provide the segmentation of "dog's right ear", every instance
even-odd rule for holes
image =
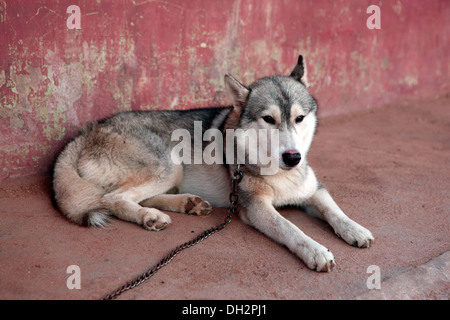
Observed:
[[[233,105],[235,108],[242,109],[246,102],[250,91],[247,87],[242,84],[231,75],[230,74],[226,74],[224,78],[224,79],[226,90],[229,96],[232,100],[233,101]]]

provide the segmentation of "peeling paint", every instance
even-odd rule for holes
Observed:
[[[412,87],[418,85],[418,78],[415,76],[407,75],[406,77],[405,75],[404,82],[410,87]]]
[[[397,15],[401,15],[402,9],[402,5],[401,1],[397,0],[395,4],[393,5],[392,6],[392,7],[394,11]]]

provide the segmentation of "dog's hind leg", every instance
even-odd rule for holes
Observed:
[[[170,217],[156,208],[152,208],[142,207],[139,203],[146,199],[159,195],[166,192],[175,186],[180,180],[179,176],[182,175],[182,170],[176,170],[176,172],[167,177],[156,179],[149,177],[148,181],[141,175],[137,174],[126,181],[116,190],[103,196],[102,200],[102,205],[110,210],[114,215],[120,219],[136,223],[149,230],[159,231],[167,227],[171,222]]]
[[[141,188],[146,189],[144,185],[143,187],[138,187],[128,190],[123,190],[106,195],[102,198],[102,203],[112,211],[113,215],[122,220],[129,221],[144,226],[146,229],[158,231],[163,229],[171,223],[170,217],[166,214],[155,208],[145,208],[139,205],[138,202],[139,197],[137,195],[141,190]]]
[[[207,215],[211,212],[212,208],[208,201],[206,201],[195,195],[189,194],[161,194],[145,200],[139,204],[146,207],[156,208],[161,210],[177,212],[189,214],[193,214],[201,216]]]

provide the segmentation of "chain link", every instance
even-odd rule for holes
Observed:
[[[201,242],[213,234],[221,230],[230,223],[233,216],[237,211],[239,199],[239,192],[238,185],[241,181],[243,177],[243,174],[240,170],[240,165],[238,165],[231,180],[232,188],[229,198],[230,204],[227,215],[224,222],[205,231],[193,239],[178,246],[151,268],[139,276],[102,298],[101,300],[112,300],[116,298],[125,291],[135,288],[150,278],[160,269],[169,263],[181,251],[197,244]]]

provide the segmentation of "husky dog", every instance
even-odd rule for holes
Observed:
[[[308,92],[306,66],[300,54],[297,65],[289,76],[273,76],[260,79],[247,87],[230,75],[225,75],[225,88],[233,102],[231,107],[211,108],[182,111],[140,111],[120,113],[102,121],[90,124],[65,148],[58,158],[54,170],[54,190],[57,204],[66,217],[81,225],[104,226],[112,215],[124,220],[136,223],[149,230],[162,230],[171,223],[170,216],[160,210],[202,215],[210,213],[212,206],[225,207],[229,206],[230,178],[237,166],[237,162],[229,161],[209,164],[181,163],[175,159],[172,150],[179,142],[172,139],[173,131],[182,129],[195,136],[194,124],[201,124],[201,134],[212,128],[224,133],[223,141],[215,141],[221,145],[227,141],[227,134],[233,129],[276,130],[279,141],[268,141],[278,145],[277,154],[268,155],[278,164],[273,174],[261,174],[259,162],[242,164],[240,168],[244,176],[240,184],[239,213],[241,220],[287,247],[311,269],[318,271],[330,271],[335,265],[333,254],[329,250],[306,235],[296,226],[278,213],[276,208],[288,205],[298,206],[326,221],[331,225],[337,235],[351,245],[359,247],[369,247],[374,239],[371,232],[346,216],[317,178],[305,159],[315,132],[317,105],[315,100]],[[200,146],[204,151],[207,145],[203,139]]]

